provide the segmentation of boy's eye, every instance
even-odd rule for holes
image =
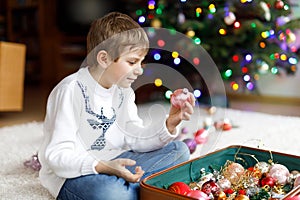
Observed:
[[[134,61],[128,61],[129,64],[132,65],[133,65],[137,63]]]

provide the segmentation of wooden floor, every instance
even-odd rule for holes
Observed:
[[[50,89],[46,89],[39,87],[34,87],[26,87],[24,91],[24,107],[23,111],[19,112],[0,112],[0,127],[9,126],[28,122],[37,121],[43,121],[45,114],[46,101],[48,94],[49,96]],[[292,116],[296,116],[300,117],[300,105],[293,104],[287,105],[289,104],[277,103],[260,103],[252,100],[248,101],[246,99],[240,100],[230,99],[229,104],[230,108],[249,111],[264,112],[264,113],[280,115]]]

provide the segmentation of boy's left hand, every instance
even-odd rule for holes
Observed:
[[[166,121],[166,125],[170,133],[175,133],[176,126],[183,120],[190,120],[192,115],[194,111],[195,102],[195,98],[193,94],[189,92],[190,93],[188,93],[190,101],[185,101],[182,107],[178,108],[171,104],[169,115]]]

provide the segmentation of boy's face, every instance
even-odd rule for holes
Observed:
[[[106,83],[106,87],[110,87],[114,84],[116,84],[121,87],[126,88],[130,87],[132,83],[136,80],[138,76],[142,75],[143,71],[142,66],[142,61],[144,60],[146,53],[140,50],[135,50],[137,51],[132,51],[122,54],[116,62],[113,62],[107,67],[105,77],[107,77],[105,80]]]

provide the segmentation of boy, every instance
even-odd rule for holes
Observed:
[[[149,41],[145,33],[136,22],[126,15],[116,12],[112,12],[92,23],[87,39],[88,56],[86,61],[87,66],[62,80],[53,90],[49,96],[47,104],[47,110],[44,125],[44,132],[45,138],[39,152],[39,159],[41,163],[40,178],[42,184],[56,199],[124,199],[132,200],[139,198],[139,181],[151,174],[189,159],[189,151],[185,144],[179,141],[172,142],[177,136],[176,126],[183,120],[188,120],[193,112],[193,104],[186,102],[184,108],[178,109],[172,106],[167,118],[145,128],[137,114],[137,108],[134,102],[135,98],[131,85],[138,76],[142,74],[141,64],[148,50]],[[193,94],[189,95],[194,100]]]

